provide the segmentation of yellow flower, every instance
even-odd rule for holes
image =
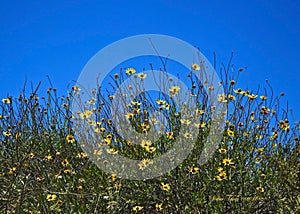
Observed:
[[[259,187],[256,188],[256,190],[260,192],[264,192],[264,188],[259,186]]]
[[[80,113],[80,117],[83,119],[85,119],[90,118],[93,112],[89,110],[84,111],[86,112]]]
[[[122,184],[120,183],[115,183],[115,188],[117,189],[121,188]]]
[[[161,105],[165,104],[166,101],[158,99],[156,101],[157,104]]]
[[[217,180],[220,181],[221,181],[227,178],[227,177],[225,172],[221,172],[217,177],[216,175]]]
[[[62,205],[63,201],[62,200],[58,200],[56,204],[56,206],[60,207]]]
[[[165,136],[166,135],[168,139],[173,139],[173,132],[165,132]]]
[[[223,154],[227,152],[227,150],[223,148],[221,148],[220,150],[219,148],[219,152]]]
[[[198,173],[199,169],[198,167],[191,167],[189,170],[190,173],[194,174]]]
[[[58,197],[54,194],[47,194],[46,200],[47,199],[49,201],[53,201]]]
[[[81,152],[77,154],[78,159],[79,158],[83,158],[87,157],[87,154],[83,152]]]
[[[230,94],[228,94],[228,99],[232,100],[236,100],[236,97]]]
[[[61,162],[61,163],[63,167],[65,167],[69,165],[69,163],[67,159],[66,159]]]
[[[29,158],[33,158],[35,156],[34,153],[31,152],[28,156]]]
[[[118,150],[113,149],[115,148],[109,148],[111,149],[106,149],[106,152],[109,154],[113,154],[113,155],[118,153]]]
[[[161,211],[163,208],[162,207],[162,203],[158,204],[158,202],[155,206],[155,207],[157,211]]]
[[[12,101],[8,98],[4,98],[3,97],[2,102],[6,104],[10,104],[11,102]]]
[[[67,135],[66,139],[68,143],[74,143],[75,141],[75,139],[73,135]]]
[[[130,120],[133,119],[134,115],[134,114],[128,112],[126,115],[126,118]]]
[[[223,159],[223,164],[226,165],[234,164],[234,161],[233,163],[231,159]]]
[[[260,153],[261,152],[265,149],[263,148],[259,148],[255,149],[255,150]]]
[[[72,86],[72,90],[76,92],[80,91],[81,89],[80,88],[76,86]]]
[[[218,94],[218,101],[221,102],[227,102],[226,97],[226,95],[224,94]]]
[[[96,128],[95,127],[94,132],[102,134],[105,133],[106,129],[102,127],[103,128]]]
[[[126,74],[132,74],[136,73],[136,70],[133,68],[130,68],[126,69],[125,73],[126,71]]]
[[[131,101],[131,104],[135,107],[137,107],[141,105],[141,103],[139,102]]]
[[[255,100],[253,99],[257,98],[258,95],[251,94],[253,95],[248,95],[248,98],[251,100]]]
[[[199,123],[195,123],[194,125],[199,128],[204,128],[206,124],[204,123],[206,122],[203,122]]]
[[[228,136],[233,137],[234,137],[234,132],[230,130],[227,131]]]
[[[133,206],[133,211],[137,212],[142,210],[143,208],[143,206],[135,206],[134,208]]]
[[[260,96],[260,99],[265,100],[267,100],[267,96],[262,96],[264,95]]]
[[[244,132],[243,135],[245,137],[249,137],[249,132]]]
[[[279,122],[279,126],[281,130],[286,131],[290,128],[290,126],[288,120],[282,120]]]
[[[170,105],[169,104],[165,104],[163,107],[167,110],[171,109],[170,108]]]
[[[15,134],[15,138],[18,139],[21,137],[21,134],[22,133],[18,132]]]
[[[113,183],[116,179],[116,174],[111,174],[111,176],[110,176]]]
[[[7,136],[11,136],[11,132],[7,131],[3,131],[3,135],[9,137]]]
[[[204,114],[204,110],[200,109],[197,109],[196,112],[196,114],[200,115]]]
[[[65,170],[64,171],[65,174],[70,174],[71,172],[71,170],[69,169],[67,169]]]
[[[193,63],[191,67],[192,69],[193,70],[200,70],[200,66],[198,64],[194,63],[194,65]]]
[[[16,167],[12,167],[8,173],[8,174],[12,175],[16,170]]]
[[[139,73],[138,76],[140,78],[143,80],[144,79],[147,77],[147,74],[143,73]]]
[[[244,90],[243,92],[242,89],[239,88],[235,90],[232,90],[237,94],[244,94]]]
[[[172,86],[169,91],[170,91],[171,96],[172,95],[176,95],[181,88],[178,86]]]
[[[192,138],[192,135],[190,133],[186,132],[184,135],[185,138],[190,139]]]
[[[218,172],[220,172],[220,173],[224,171],[222,167],[218,167]]]
[[[156,148],[154,147],[145,147],[146,151],[150,153],[152,153],[156,151]]]
[[[44,160],[48,161],[52,160],[52,156],[50,155],[48,155],[44,157]]]
[[[162,186],[160,187],[165,191],[169,191],[170,189],[170,185],[169,184],[161,183]]]
[[[183,124],[189,125],[191,122],[190,120],[186,119],[182,119],[179,121]]]
[[[95,103],[96,98],[92,98],[86,102],[89,104],[92,105],[96,104]]]
[[[140,170],[144,170],[148,165],[153,164],[153,160],[149,159],[143,159],[138,165]]]

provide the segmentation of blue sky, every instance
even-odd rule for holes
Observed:
[[[291,108],[293,109],[297,120],[300,115],[300,92],[299,88],[300,82],[299,74],[300,60],[298,59],[300,46],[300,1],[287,0],[261,1],[257,0],[247,1],[219,1],[215,0],[207,1],[196,0],[184,1],[169,0],[133,1],[82,1],[0,1],[0,96],[4,97],[9,94],[17,97],[19,90],[23,87],[25,79],[35,85],[42,80],[42,91],[49,86],[45,75],[49,75],[53,84],[63,94],[71,80],[76,80],[87,61],[102,48],[113,42],[126,37],[144,33],[165,34],[179,38],[193,45],[200,47],[201,52],[212,62],[213,58],[213,52],[217,52],[217,62],[228,62],[232,49],[235,53],[234,62],[237,67],[248,66],[248,71],[243,74],[241,78],[243,85],[255,89],[260,85],[265,86],[265,79],[269,80],[276,94],[284,92]]]

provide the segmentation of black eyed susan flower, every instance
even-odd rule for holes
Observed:
[[[69,169],[65,169],[64,172],[66,174],[71,174],[71,170]]]
[[[157,211],[161,211],[163,208],[162,207],[162,203],[158,204],[158,202],[155,206],[155,208]]]
[[[143,206],[135,206],[134,208],[133,206],[133,211],[138,212],[142,210],[143,208]]]
[[[8,174],[11,175],[15,173],[13,172],[15,172],[17,168],[16,167],[12,167],[9,171]]]
[[[67,167],[69,164],[68,160],[66,159],[61,162],[61,163],[63,167]]]
[[[150,153],[152,153],[156,151],[156,148],[154,147],[145,147],[146,151]]]
[[[141,80],[145,79],[147,76],[147,74],[143,73],[139,73],[138,76]]]
[[[168,139],[173,139],[173,132],[166,132],[165,135],[166,135]]]
[[[6,104],[10,104],[11,102],[12,101],[8,98],[3,98],[2,101],[2,103]]]
[[[29,158],[33,158],[35,156],[34,153],[30,152],[32,153],[28,154],[28,156]]]
[[[90,118],[93,113],[92,111],[88,110],[87,110],[84,112],[79,114],[81,118],[82,119],[86,119]]]
[[[44,157],[44,160],[48,161],[52,160],[52,156],[50,155],[48,155]]]
[[[115,181],[117,177],[116,178],[116,174],[111,174],[110,179],[111,177],[112,182],[114,182]]]
[[[181,88],[178,86],[171,86],[171,89],[170,87],[169,91],[171,95],[175,95],[178,94],[178,93]]]
[[[234,132],[230,130],[227,131],[228,136],[233,137],[234,137]]]
[[[231,161],[233,160],[231,159],[225,159],[227,158],[223,159],[223,161],[222,161],[224,165],[230,165],[235,163]]]
[[[81,152],[77,154],[78,159],[79,158],[83,158],[87,157],[87,154],[83,152]]]
[[[227,176],[225,172],[221,172],[217,177],[216,175],[216,179],[219,181],[221,181],[227,178]]]
[[[67,135],[66,139],[68,143],[74,143],[75,141],[75,139],[73,135]]]
[[[118,150],[117,150],[113,148],[109,148],[111,149],[106,149],[106,152],[109,154],[113,154],[113,155],[118,153]]]
[[[201,109],[197,109],[196,112],[197,115],[201,115],[204,114],[205,111]]]
[[[63,201],[62,200],[58,200],[56,204],[57,208],[58,207],[62,206]]]
[[[222,167],[218,167],[218,171],[219,173],[224,172],[224,169]]]
[[[258,95],[257,95],[251,94],[253,95],[248,95],[248,97],[251,101],[252,100],[256,99]]]
[[[166,104],[162,106],[167,110],[171,109],[170,108],[170,105],[169,104]]]
[[[156,101],[157,104],[161,105],[165,104],[166,101],[158,99]]]
[[[194,70],[200,70],[200,66],[198,64],[194,63],[193,63],[191,67],[193,71]]]
[[[149,140],[142,140],[141,145],[143,148],[150,147],[152,144],[153,143]]]
[[[120,189],[122,185],[121,183],[115,183],[115,187],[116,189]]]
[[[11,132],[7,131],[3,131],[3,135],[8,137],[11,136]]]
[[[161,188],[165,191],[169,191],[171,187],[170,188],[170,184],[166,183],[165,185],[165,183],[161,183]]]
[[[260,99],[265,100],[267,100],[267,96],[262,95],[261,97],[260,95]]]
[[[281,130],[286,131],[290,128],[289,121],[287,120],[282,120],[279,122],[279,126]]]
[[[136,70],[133,68],[128,68],[127,70],[126,68],[126,72],[125,70],[126,74],[130,74],[128,75],[136,73]]]
[[[189,172],[193,174],[197,174],[199,170],[199,168],[197,167],[191,167],[189,170]]]
[[[53,201],[58,197],[54,194],[47,194],[46,198],[48,202],[49,201]]]
[[[187,132],[184,134],[184,136],[185,138],[190,139],[192,138],[192,134]]]
[[[218,150],[220,154],[221,153],[224,154],[228,151],[226,149],[222,148]]]
[[[255,149],[258,153],[260,153],[265,149],[263,148],[259,148]]]
[[[244,91],[240,88],[239,88],[235,90],[232,90],[237,94],[244,94]]]
[[[260,192],[264,192],[264,188],[260,186],[255,188],[257,189],[256,190]]]
[[[143,159],[138,165],[140,170],[144,170],[148,165],[153,164],[153,160],[149,159]]]

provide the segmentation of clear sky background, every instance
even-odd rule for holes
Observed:
[[[213,63],[213,52],[216,52],[218,63],[227,62],[233,49],[235,53],[234,63],[238,67],[248,66],[248,71],[243,74],[241,78],[243,84],[255,90],[259,84],[265,86],[265,79],[269,80],[276,94],[285,92],[290,108],[294,109],[295,119],[300,120],[300,80],[299,76],[300,58],[300,0],[277,0],[269,1],[257,0],[245,1],[241,0],[229,1],[212,0],[208,1],[197,0],[181,1],[176,0],[126,1],[117,0],[95,1],[5,1],[1,0],[0,8],[0,96],[5,97],[9,95],[17,96],[26,79],[35,85],[42,80],[42,91],[49,86],[45,75],[49,75],[53,84],[63,94],[71,80],[76,80],[87,61],[102,48],[113,42],[126,37],[144,33],[165,34],[179,38],[193,45],[200,47],[201,52]]]

